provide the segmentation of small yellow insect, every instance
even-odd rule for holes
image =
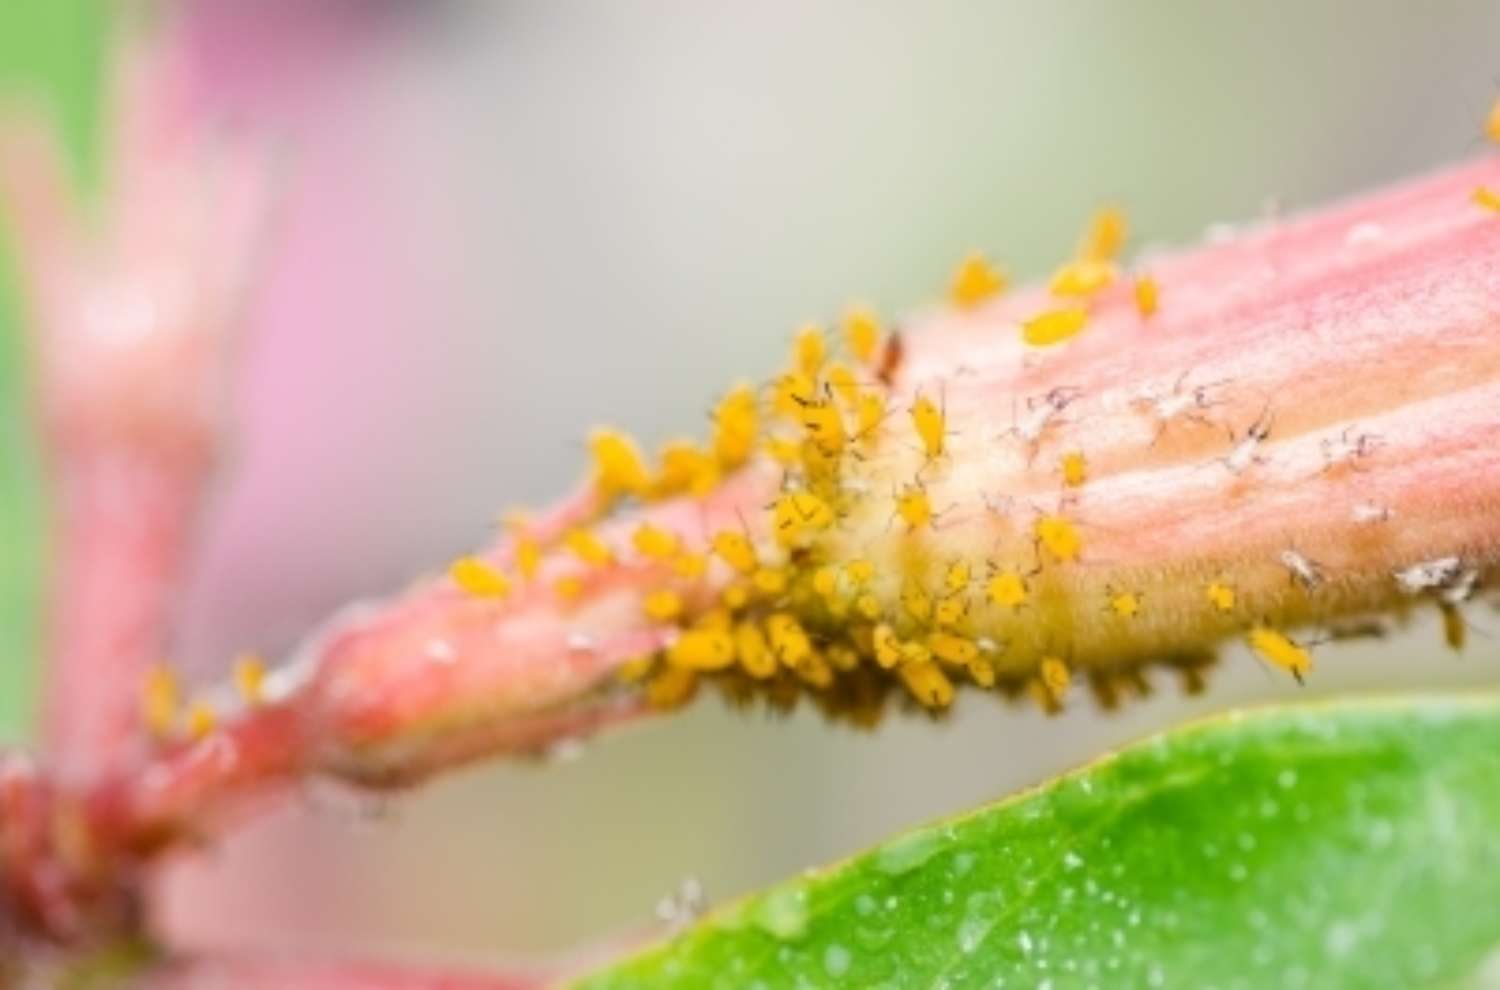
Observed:
[[[996,675],[993,665],[981,659],[976,659],[966,663],[966,670],[971,680],[978,686],[982,688],[992,688],[996,682]]]
[[[803,375],[810,379],[816,379],[826,358],[826,344],[824,334],[820,327],[810,324],[800,329],[796,336],[794,346],[794,367]]]
[[[778,543],[787,548],[804,547],[809,540],[833,525],[835,519],[833,511],[823,499],[809,491],[792,491],[779,496],[773,504],[773,529]]]
[[[849,672],[858,668],[860,664],[860,656],[854,648],[845,644],[835,644],[826,648],[823,655],[834,669],[844,672]]]
[[[722,605],[732,611],[739,611],[745,609],[752,599],[752,587],[747,581],[734,581],[725,587],[720,597]]]
[[[524,534],[518,534],[515,539],[515,558],[517,570],[523,580],[530,581],[534,579],[540,567],[542,556],[542,551],[538,541]]]
[[[814,591],[821,598],[828,600],[837,597],[839,586],[839,573],[833,566],[823,566],[816,569],[813,574],[811,583]]]
[[[670,589],[658,589],[648,593],[642,601],[642,609],[647,618],[657,622],[669,622],[679,617],[683,610],[683,601],[678,593]]]
[[[1007,284],[1004,276],[991,265],[982,254],[974,252],[962,260],[951,281],[950,295],[952,302],[960,308],[973,308],[1002,292]]]
[[[878,319],[871,309],[856,306],[846,310],[843,321],[843,329],[845,344],[850,354],[862,364],[871,364],[875,359],[879,349],[881,331]]]
[[[740,664],[751,677],[761,680],[774,676],[777,669],[777,661],[770,648],[763,633],[757,624],[748,621],[739,623],[734,630],[736,652]]]
[[[511,585],[510,579],[483,559],[472,556],[457,558],[449,567],[449,576],[458,587],[465,592],[476,597],[502,599],[510,593]]]
[[[660,471],[652,486],[651,494],[663,497],[684,492],[699,496],[706,495],[717,485],[720,475],[718,465],[712,455],[691,441],[678,439],[666,442],[659,450]]]
[[[834,670],[822,655],[816,652],[811,652],[805,657],[796,663],[792,669],[799,679],[810,686],[823,691],[833,685],[834,678]]]
[[[949,627],[957,625],[964,620],[968,610],[968,600],[966,594],[962,592],[955,592],[938,599],[934,607],[933,620],[936,625]]]
[[[925,488],[918,483],[913,483],[903,488],[896,498],[896,512],[907,525],[910,532],[929,526],[933,517],[930,500]]]
[[[771,597],[777,596],[786,592],[789,581],[789,575],[785,568],[760,567],[752,575],[752,582],[757,592],[762,596]]]
[[[953,593],[963,592],[969,587],[972,577],[972,566],[968,561],[960,559],[953,562],[949,565],[944,574],[944,585],[948,592]]]
[[[857,588],[865,587],[872,581],[875,575],[875,569],[873,563],[863,558],[856,558],[848,561],[843,565],[844,572],[849,581]]]
[[[696,671],[710,671],[721,670],[731,665],[735,659],[735,644],[733,635],[728,629],[711,627],[697,627],[683,632],[669,648],[667,652],[668,662],[678,668]]]
[[[910,410],[910,415],[915,429],[922,443],[925,455],[929,461],[941,458],[945,451],[946,427],[946,413],[929,398],[918,393]]]
[[[1160,288],[1154,277],[1148,274],[1143,274],[1136,279],[1134,286],[1134,299],[1137,311],[1142,318],[1150,318],[1158,311],[1160,299]]]
[[[169,737],[174,729],[181,703],[181,692],[178,680],[173,670],[164,664],[154,664],[147,671],[141,688],[140,707],[142,720],[149,734],[159,740]]]
[[[1040,661],[1038,673],[1041,683],[1049,695],[1059,705],[1066,696],[1071,686],[1071,675],[1067,664],[1060,658],[1053,656],[1047,656]]]
[[[755,570],[758,565],[757,555],[749,539],[743,534],[730,530],[724,530],[714,535],[711,542],[714,553],[738,573],[749,574]]]
[[[822,452],[835,456],[842,451],[846,442],[846,434],[842,414],[832,401],[826,399],[807,403],[801,407],[799,419],[808,439],[819,447]]]
[[[740,466],[749,459],[754,450],[759,429],[759,417],[754,389],[746,383],[734,388],[722,398],[715,408],[713,418],[713,452],[721,467],[727,470]]]
[[[933,655],[939,659],[954,664],[965,665],[979,658],[979,647],[969,638],[946,632],[933,632],[928,635],[927,644]]]
[[[1279,631],[1264,625],[1255,625],[1247,632],[1247,641],[1253,651],[1268,663],[1289,672],[1301,684],[1306,673],[1310,672],[1312,665],[1311,656],[1307,649]]]
[[[802,446],[800,440],[772,436],[765,441],[765,449],[772,459],[786,469],[793,469],[799,467],[802,459]]]
[[[1128,236],[1128,222],[1123,212],[1118,207],[1103,207],[1093,215],[1089,226],[1077,248],[1077,257],[1082,260],[1105,262],[1115,259],[1121,251]]]
[[[669,560],[677,554],[680,548],[680,542],[677,536],[669,531],[648,523],[643,523],[632,534],[632,543],[638,553],[649,559],[661,561]]]
[[[1069,451],[1062,456],[1059,467],[1063,482],[1066,487],[1075,488],[1080,487],[1086,483],[1088,475],[1088,465],[1085,455],[1080,451]]]
[[[1108,604],[1109,611],[1121,619],[1132,619],[1138,616],[1141,610],[1142,602],[1141,596],[1137,593],[1127,591],[1109,593]]]
[[[797,370],[782,375],[775,380],[772,387],[772,407],[778,414],[795,421],[799,416],[802,407],[816,400],[817,396],[817,385],[815,379]]]
[[[645,679],[653,670],[655,666],[655,656],[651,654],[643,654],[627,660],[616,670],[616,678],[621,682],[627,684],[636,684]]]
[[[698,676],[693,669],[667,667],[656,674],[646,686],[646,699],[651,707],[662,710],[668,710],[678,708],[690,701],[695,694],[698,684]]]
[[[607,495],[631,494],[643,495],[649,486],[649,474],[638,448],[633,440],[619,431],[603,428],[592,431],[589,443],[595,466],[595,483]]]
[[[1056,297],[1089,297],[1107,288],[1114,282],[1117,273],[1114,265],[1106,261],[1084,260],[1075,260],[1062,265],[1053,275],[1048,290]]]
[[[1029,345],[1039,347],[1053,346],[1074,337],[1085,328],[1089,312],[1081,307],[1067,307],[1044,312],[1022,323],[1022,340]]]
[[[806,632],[795,617],[787,613],[774,613],[765,620],[766,635],[772,652],[780,663],[787,668],[796,668],[813,655],[812,644]]]
[[[1480,207],[1493,212],[1500,213],[1500,191],[1488,186],[1478,186],[1472,194],[1473,201]]]
[[[1228,612],[1234,610],[1236,603],[1236,593],[1232,587],[1222,582],[1211,582],[1205,589],[1205,595],[1210,605],[1221,612]]]
[[[1029,596],[1029,590],[1023,576],[1013,571],[1001,571],[992,575],[986,585],[986,594],[990,602],[1002,608],[1013,609],[1026,603]]]
[[[1050,554],[1057,562],[1065,563],[1077,560],[1081,551],[1082,541],[1077,529],[1072,522],[1064,517],[1055,515],[1047,515],[1037,519],[1034,529],[1036,539]]]
[[[846,407],[855,407],[860,391],[860,386],[851,369],[843,363],[833,363],[828,366],[826,373],[826,379],[831,390]]]
[[[875,654],[875,662],[888,671],[901,661],[901,640],[890,626],[882,621],[870,635],[870,645]]]
[[[953,702],[954,688],[952,683],[937,664],[930,661],[909,661],[900,666],[898,673],[911,695],[926,708],[937,710],[946,708]]]
[[[261,704],[264,699],[264,685],[266,674],[266,667],[262,658],[253,654],[244,654],[235,659],[232,675],[237,694],[244,704],[251,707]]]
[[[553,589],[556,595],[561,599],[567,602],[573,602],[582,597],[584,586],[582,578],[577,575],[566,575],[559,578],[554,582]]]
[[[933,611],[933,601],[931,596],[914,578],[908,578],[903,584],[900,594],[900,602],[910,616],[919,622],[926,623],[932,619]]]
[[[701,578],[706,571],[708,561],[706,556],[700,553],[690,552],[680,554],[673,558],[671,562],[672,569],[677,576],[690,580]]]
[[[866,593],[859,596],[855,601],[855,610],[865,618],[872,621],[878,619],[881,614],[881,607],[879,601],[874,595]]]
[[[886,401],[883,393],[873,390],[860,391],[855,403],[855,415],[858,438],[863,439],[872,437],[886,416]]]
[[[596,533],[587,528],[579,527],[568,531],[564,538],[565,545],[580,561],[593,566],[606,566],[612,564],[614,560],[613,552]]]
[[[217,714],[213,706],[205,700],[197,700],[190,705],[186,714],[186,730],[189,737],[194,740],[201,740],[212,734],[217,726]]]

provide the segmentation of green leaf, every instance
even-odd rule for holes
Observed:
[[[23,735],[33,706],[40,603],[39,579],[42,556],[42,502],[36,451],[28,421],[22,372],[21,310],[11,262],[12,244],[0,229],[0,738],[15,739]],[[110,5],[91,0],[12,0],[0,3],[0,89],[32,92],[47,99],[77,167],[88,176],[97,168],[99,80]]]
[[[1500,697],[1476,697],[1354,702],[1226,715],[1154,738],[1031,791],[965,816],[919,829],[855,858],[729,906],[669,941],[581,980],[589,990],[642,987],[751,988],[1188,987],[1433,987],[1500,986]]]

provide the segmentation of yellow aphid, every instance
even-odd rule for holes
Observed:
[[[759,564],[753,545],[745,535],[731,530],[725,530],[714,535],[712,539],[712,547],[715,554],[736,571],[743,574],[748,574],[754,571]]]
[[[1065,662],[1058,657],[1048,656],[1040,661],[1038,673],[1042,684],[1052,699],[1059,703],[1064,699],[1071,685],[1071,674]]]
[[[590,436],[589,445],[594,461],[597,485],[606,495],[627,494],[644,494],[649,484],[649,474],[639,450],[633,440],[618,431],[607,429],[596,429]]]
[[[142,720],[148,732],[154,737],[160,739],[170,735],[175,725],[181,701],[181,691],[176,675],[171,669],[163,664],[154,664],[146,673],[141,690],[140,704]]]
[[[577,575],[566,575],[554,581],[553,590],[560,599],[569,602],[577,601],[583,594],[584,586],[582,578]]]
[[[712,627],[698,627],[684,631],[668,649],[667,656],[668,662],[678,668],[697,671],[710,671],[721,670],[731,665],[735,658],[735,644],[733,635],[728,629]]]
[[[713,453],[722,468],[731,469],[740,466],[750,458],[755,446],[759,427],[756,397],[750,385],[739,385],[723,397],[714,410]]]
[[[973,659],[966,664],[966,670],[973,683],[982,688],[992,688],[996,682],[996,674],[992,665],[982,659]]]
[[[803,406],[816,400],[817,391],[816,380],[811,376],[798,371],[784,374],[777,378],[773,386],[772,407],[777,413],[790,419],[797,419]]]
[[[1289,672],[1300,684],[1306,673],[1310,672],[1312,665],[1310,653],[1302,646],[1278,630],[1262,625],[1252,626],[1247,635],[1247,641],[1253,651],[1269,664]]]
[[[927,638],[927,644],[933,655],[939,659],[954,664],[965,665],[979,658],[978,646],[968,638],[945,632],[932,632]]]
[[[1118,592],[1110,595],[1108,604],[1110,611],[1120,618],[1130,619],[1135,618],[1141,611],[1141,596],[1132,592]]]
[[[920,661],[903,663],[898,672],[907,689],[918,702],[931,709],[942,709],[951,705],[954,695],[954,688],[952,683],[937,664],[930,661]]]
[[[668,560],[676,554],[681,546],[677,536],[671,532],[649,523],[643,523],[632,534],[632,544],[642,556],[655,560]]]
[[[1107,261],[1077,260],[1065,264],[1055,272],[1049,284],[1049,290],[1053,295],[1063,297],[1086,297],[1098,293],[1112,284],[1116,276],[1115,266]]]
[[[935,603],[933,617],[934,623],[940,626],[953,626],[963,621],[967,613],[968,601],[965,593],[959,592],[944,596]]]
[[[900,647],[903,663],[921,663],[930,662],[933,658],[932,650],[924,643],[912,639],[901,643]]]
[[[265,662],[258,656],[253,654],[245,654],[235,660],[232,673],[233,680],[237,694],[245,705],[254,707],[264,700],[264,685],[266,674]]]
[[[809,440],[820,448],[824,453],[837,454],[844,449],[846,436],[842,414],[830,400],[819,400],[804,405],[800,411],[800,421]]]
[[[802,374],[811,379],[816,379],[826,357],[826,343],[822,329],[814,325],[808,325],[798,331],[794,344],[794,367]]]
[[[1025,580],[1020,574],[1012,571],[995,573],[986,584],[986,594],[991,603],[1002,608],[1014,609],[1027,602],[1029,593]]]
[[[1072,338],[1084,329],[1088,318],[1088,311],[1080,307],[1070,307],[1047,311],[1022,323],[1022,338],[1028,345],[1040,347],[1052,346]]]
[[[991,266],[984,256],[976,252],[968,256],[961,262],[952,279],[950,294],[953,303],[961,308],[970,308],[982,303],[1003,291],[1006,284],[1004,276]]]
[[[843,363],[835,363],[828,366],[825,376],[832,391],[846,407],[852,407],[856,404],[860,391],[860,386],[851,369]]]
[[[655,666],[655,657],[651,654],[644,654],[630,659],[623,663],[616,671],[616,678],[623,683],[630,684],[638,683],[651,673]]]
[[[696,495],[705,495],[715,487],[719,479],[719,470],[713,456],[689,440],[673,440],[663,445],[659,451],[660,472],[653,485],[652,492],[664,496],[684,492]]]
[[[889,624],[879,622],[872,631],[872,651],[878,666],[887,669],[893,669],[902,659],[901,641]]]
[[[752,574],[752,582],[757,592],[764,596],[775,596],[783,594],[787,589],[789,581],[788,572],[782,568],[760,567]]]
[[[860,666],[860,655],[854,648],[845,644],[834,644],[826,649],[823,655],[834,669],[845,672],[853,671]]]
[[[586,528],[575,528],[567,532],[564,538],[565,546],[584,563],[595,566],[606,566],[614,562],[613,552],[593,531]]]
[[[779,464],[784,468],[791,469],[799,467],[802,459],[802,447],[800,441],[783,437],[771,437],[766,440],[765,447],[768,454]]]
[[[678,593],[670,589],[657,589],[647,594],[642,602],[642,609],[647,618],[657,622],[668,622],[679,617],[683,610],[683,601]]]
[[[812,577],[812,586],[814,590],[821,598],[832,599],[837,595],[839,582],[838,572],[833,566],[824,566],[816,569]]]
[[[843,321],[843,329],[845,345],[852,356],[861,363],[868,364],[874,361],[878,353],[881,333],[879,321],[873,311],[864,307],[851,307],[845,314]]]
[[[1500,98],[1497,98],[1492,106],[1486,119],[1485,128],[1485,134],[1489,141],[1500,145]]]
[[[1105,207],[1095,213],[1085,234],[1078,245],[1077,254],[1078,259],[1097,261],[1110,261],[1118,256],[1128,236],[1128,222],[1123,212],[1115,207]]]
[[[971,581],[972,575],[972,568],[969,562],[964,560],[957,560],[950,564],[944,574],[944,585],[948,591],[954,593],[961,592],[967,589]]]
[[[905,487],[896,497],[896,512],[912,531],[920,529],[930,524],[933,516],[929,497],[925,489],[921,485],[913,484]]]
[[[1494,212],[1500,213],[1500,191],[1487,186],[1479,186],[1473,193],[1473,201],[1482,208]]]
[[[200,740],[211,734],[217,726],[217,713],[211,704],[203,700],[199,700],[192,703],[189,707],[186,714],[186,730],[189,737],[194,740]]]
[[[1160,291],[1159,286],[1154,277],[1148,274],[1137,278],[1134,285],[1134,299],[1138,313],[1144,318],[1149,318],[1158,311]]]
[[[691,669],[670,667],[660,671],[646,686],[646,697],[649,704],[653,708],[665,710],[678,708],[690,701],[696,692],[698,681],[697,673]]]
[[[946,423],[945,413],[928,397],[918,394],[913,403],[910,412],[913,425],[922,443],[925,455],[930,461],[942,457],[945,451]]]
[[[740,664],[751,677],[758,679],[765,679],[774,675],[777,669],[777,662],[769,647],[765,636],[757,624],[750,622],[741,622],[734,628],[734,634],[736,653]]]
[[[813,537],[831,527],[835,518],[832,510],[823,499],[809,491],[794,491],[783,494],[776,499],[773,509],[773,526],[776,539],[784,547],[799,547],[804,545]]]
[[[729,609],[722,607],[715,607],[707,610],[696,621],[695,628],[700,629],[728,631],[733,627],[733,615]]]
[[[542,552],[540,544],[531,537],[524,535],[518,535],[515,540],[515,560],[517,570],[523,580],[530,581],[536,576],[541,564]]]
[[[743,581],[735,581],[728,585],[721,594],[720,599],[723,605],[732,611],[742,610],[747,607],[752,598],[752,589],[750,583]]]
[[[449,566],[449,576],[460,589],[475,597],[502,599],[510,593],[512,583],[506,576],[487,562],[474,556],[466,556],[457,559]]]
[[[812,644],[806,632],[796,618],[786,613],[774,613],[765,620],[766,634],[773,654],[782,665],[789,668],[796,668],[813,655]]]
[[[912,618],[923,623],[930,621],[933,614],[933,601],[929,593],[915,580],[908,578],[903,584],[900,594],[901,604]]]
[[[796,663],[792,669],[799,679],[810,686],[822,690],[829,688],[833,683],[835,677],[833,668],[821,654],[814,651]]]
[[[881,615],[881,607],[879,601],[874,595],[866,593],[859,596],[855,601],[855,611],[865,618],[873,621]]]
[[[1064,563],[1076,560],[1080,554],[1082,541],[1077,529],[1071,521],[1061,516],[1050,515],[1040,517],[1036,522],[1034,530],[1036,539],[1056,561]]]
[[[1236,603],[1236,594],[1233,588],[1226,584],[1219,582],[1213,582],[1205,587],[1205,596],[1212,607],[1222,612],[1228,612],[1234,610]]]
[[[1079,451],[1071,451],[1064,454],[1060,461],[1060,472],[1065,486],[1074,488],[1079,487],[1086,483],[1088,474],[1088,467],[1085,455]]]
[[[707,568],[707,559],[702,553],[691,552],[679,554],[671,560],[671,567],[676,575],[685,579],[692,580],[702,577]]]
[[[846,562],[843,566],[844,573],[852,584],[857,587],[867,586],[874,579],[875,571],[873,563],[866,559],[856,558]]]
[[[855,403],[855,416],[859,438],[869,438],[880,425],[886,414],[885,395],[877,391],[861,391]]]

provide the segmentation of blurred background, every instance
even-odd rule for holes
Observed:
[[[238,376],[239,445],[232,475],[220,487],[182,613],[176,660],[206,680],[244,647],[276,652],[350,598],[387,592],[487,537],[499,509],[552,497],[576,478],[589,425],[615,422],[651,442],[701,426],[715,392],[733,378],[772,370],[796,326],[860,298],[894,315],[935,298],[961,254],[983,248],[1022,279],[1044,273],[1102,201],[1125,204],[1140,242],[1193,243],[1212,225],[1305,207],[1479,152],[1482,116],[1500,91],[1500,4],[1490,0],[1278,0],[1258,3],[932,2],[598,3],[329,0],[130,6],[68,0],[9,0],[0,6],[0,96],[40,90],[54,105],[86,186],[100,174],[99,95],[114,31],[180,18],[198,64],[203,107],[284,150],[286,180],[278,232],[257,287]],[[196,944],[537,957],[650,921],[655,902],[693,875],[713,902],[849,853],[906,826],[982,803],[1189,715],[1299,693],[1231,649],[1203,698],[1185,699],[1165,679],[1156,698],[1107,719],[1083,703],[1061,718],[972,697],[944,724],[908,721],[863,736],[803,714],[786,721],[728,713],[711,700],[681,716],[608,736],[549,766],[505,765],[469,771],[379,806],[321,789],[172,869],[166,893],[168,922]],[[7,734],[23,738],[31,717],[40,491],[21,397],[14,287],[7,277],[0,305],[0,702]],[[1386,644],[1325,648],[1304,695],[1495,680],[1500,644],[1479,634],[1458,658],[1427,623]]]

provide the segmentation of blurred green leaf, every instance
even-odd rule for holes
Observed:
[[[579,986],[597,990],[641,987],[750,988],[1191,987],[1431,987],[1500,986],[1500,698],[1356,702],[1224,716],[1151,739],[1037,789],[966,816],[911,832],[874,850],[717,911],[674,939],[584,979]]]
[[[0,737],[15,739],[24,735],[34,705],[36,677],[33,661],[37,650],[40,613],[39,581],[42,557],[42,501],[22,379],[19,301],[9,238],[0,235]],[[78,172],[87,178],[97,167],[99,89],[109,4],[91,0],[8,0],[0,4],[0,91],[40,97],[54,114]]]

